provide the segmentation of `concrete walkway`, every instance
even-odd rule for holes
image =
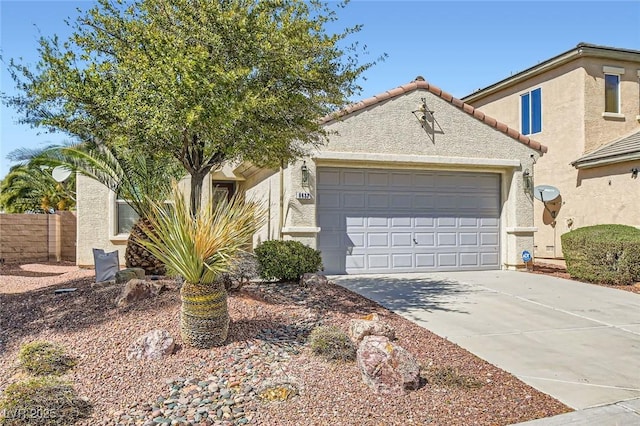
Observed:
[[[640,295],[618,290],[537,274],[509,271],[483,271],[422,274],[340,276],[329,277],[335,282],[383,305],[408,319],[453,342],[495,365],[513,374],[531,386],[554,397],[572,408],[582,411],[529,423],[535,425],[615,425],[640,424],[640,353]]]

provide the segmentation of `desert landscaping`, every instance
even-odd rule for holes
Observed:
[[[118,307],[115,303],[124,285],[112,283],[95,284],[94,270],[81,269],[69,264],[3,265],[0,280],[0,349],[0,390],[26,377],[17,360],[18,349],[29,342],[44,341],[60,345],[77,363],[63,376],[89,408],[76,424],[129,425],[177,424],[348,425],[465,424],[506,425],[571,411],[568,407],[468,352],[366,299],[330,282],[303,286],[298,283],[252,283],[229,295],[230,331],[225,345],[211,349],[195,349],[181,344],[178,318],[180,307],[178,282],[166,279],[159,295]],[[406,390],[395,392],[366,385],[357,361],[330,361],[313,353],[308,342],[310,332],[319,326],[335,326],[347,332],[351,321],[373,315],[395,332],[393,344],[405,349],[419,365],[419,380]],[[174,340],[170,354],[154,359],[132,355],[137,338],[153,330],[165,330]],[[76,288],[76,291],[56,294],[55,289]]]

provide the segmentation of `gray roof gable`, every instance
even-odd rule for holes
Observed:
[[[585,168],[601,166],[609,164],[640,159],[640,131],[635,131],[635,133],[628,135],[603,146],[590,153],[583,156],[571,163],[575,168]]]

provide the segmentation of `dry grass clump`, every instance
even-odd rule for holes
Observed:
[[[347,334],[339,328],[335,326],[320,326],[313,329],[309,336],[309,343],[313,353],[322,357],[328,361],[353,361],[356,357],[356,347]]]
[[[35,341],[22,346],[18,354],[18,359],[22,367],[29,373],[37,376],[54,375],[59,375],[63,374],[77,364],[76,360],[66,354],[65,350],[60,346],[52,343],[40,341]]]
[[[448,387],[452,387],[470,390],[471,389],[476,389],[481,387],[485,384],[477,378],[467,375],[462,374],[455,368],[447,366],[448,367],[440,367],[423,370],[421,373],[422,378],[426,380],[430,384]]]
[[[51,376],[27,379],[7,386],[0,400],[0,425],[12,426],[33,425],[70,425],[89,415],[91,410],[90,404],[86,401],[78,398],[73,388],[67,383],[58,378]]]

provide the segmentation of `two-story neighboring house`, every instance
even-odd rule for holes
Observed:
[[[606,223],[625,224],[640,227],[640,135],[640,51],[580,43],[574,48],[467,96],[461,100],[550,147],[549,153],[539,159],[529,172],[532,177],[531,188],[549,184],[559,190],[560,196],[548,202],[534,201],[535,224],[538,230],[535,236],[535,256],[545,258],[562,257],[560,238],[562,234],[579,227]]]

